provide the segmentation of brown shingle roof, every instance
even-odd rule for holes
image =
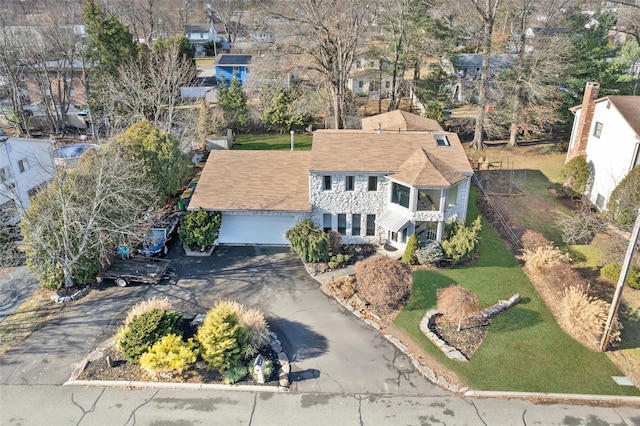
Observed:
[[[376,131],[380,126],[382,131],[395,131],[437,131],[442,132],[443,130],[437,121],[404,111],[400,110],[393,111],[361,119],[362,130]]]
[[[310,211],[309,196],[309,172],[311,153],[298,151],[212,151],[200,178],[192,199],[189,204],[189,209],[202,209],[219,211],[234,210],[295,211]]]
[[[418,148],[400,167],[399,172],[392,175],[390,177],[413,186],[429,186],[448,187],[460,182],[466,178],[466,176],[457,172],[451,168],[434,156],[427,153],[423,148]]]
[[[451,146],[438,146],[434,137],[434,133],[426,132],[380,133],[362,130],[318,130],[314,132],[312,150],[311,171],[318,172],[369,172],[400,173],[402,167],[415,152],[422,148],[432,163],[444,164],[454,171],[470,175],[473,171],[456,133],[439,132],[447,137]],[[439,168],[441,174],[445,173]]]
[[[609,96],[607,97],[618,110],[636,133],[636,134],[640,135],[640,96]]]

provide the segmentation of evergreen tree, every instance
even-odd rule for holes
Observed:
[[[246,99],[240,81],[234,76],[228,87],[223,79],[219,84],[218,103],[223,112],[225,126],[232,129],[237,132],[244,132],[248,131],[250,122],[249,117]]]

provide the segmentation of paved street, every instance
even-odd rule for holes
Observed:
[[[39,285],[38,281],[35,279],[26,266],[22,266],[8,269],[0,275],[0,294],[2,294],[2,301],[0,304],[0,323],[16,309],[38,289]]]
[[[359,320],[318,289],[318,283],[310,278],[296,257],[284,249],[245,247],[222,247],[210,258],[181,258],[175,267],[175,277],[156,286],[141,285],[119,288],[106,281],[80,301],[63,307],[61,316],[36,332],[21,345],[0,358],[0,424],[55,424],[95,425],[172,424],[314,425],[453,424],[486,425],[539,424],[548,425],[613,424],[640,425],[640,409],[628,407],[605,408],[582,405],[535,405],[527,401],[514,400],[458,398],[425,380],[415,372],[408,359],[376,331]],[[263,309],[292,361],[291,392],[283,394],[181,389],[133,389],[61,386],[69,377],[76,363],[113,334],[132,305],[153,295],[170,297],[178,309],[188,312],[206,312],[216,300],[226,298]],[[173,259],[181,255],[176,247],[169,254]]]
[[[199,391],[162,389],[140,389],[87,388],[72,386],[11,386],[0,387],[0,424],[5,425],[185,425],[310,425],[318,426],[407,425],[579,425],[640,425],[640,409],[626,407],[608,408],[579,405],[536,405],[528,401],[489,399],[465,399],[448,396],[395,396],[323,393],[319,394],[284,394],[241,392]]]

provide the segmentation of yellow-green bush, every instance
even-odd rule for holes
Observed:
[[[149,350],[140,357],[140,365],[153,376],[162,371],[175,371],[179,373],[197,360],[197,351],[194,343],[191,338],[186,342],[179,336],[175,334],[170,334],[163,337],[152,346]]]
[[[223,372],[240,365],[243,358],[243,349],[246,347],[248,339],[248,332],[247,327],[240,323],[239,315],[232,303],[226,302],[217,302],[214,306],[206,315],[204,322],[199,328],[196,337],[202,348],[202,358],[206,361],[210,368]]]
[[[618,281],[621,271],[622,267],[620,263],[614,263],[616,262],[605,265],[600,272],[601,276],[609,280],[616,282]],[[635,289],[640,289],[640,269],[635,267],[630,267],[628,271],[625,283],[628,286]]]

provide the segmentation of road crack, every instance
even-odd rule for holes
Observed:
[[[82,415],[76,424],[76,425],[80,425],[86,415],[90,413],[95,411],[97,404],[101,398],[104,393],[106,389],[103,389],[93,402],[88,410],[85,410],[80,404],[75,401],[74,397],[75,393],[72,393],[71,398],[72,403],[76,406],[81,410],[83,414]]]

